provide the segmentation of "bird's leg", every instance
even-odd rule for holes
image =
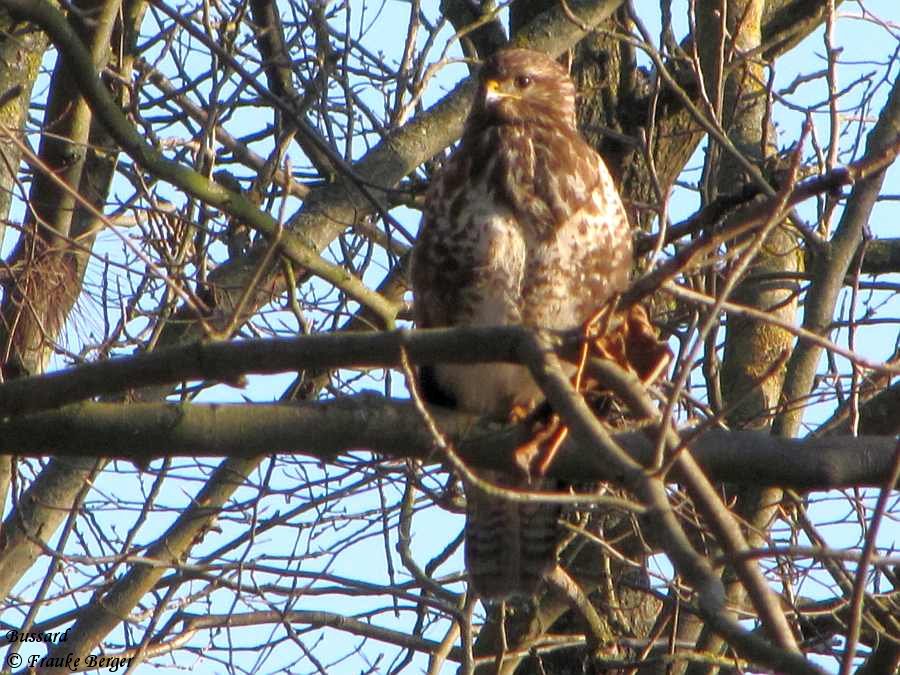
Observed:
[[[582,378],[589,354],[589,346],[590,332],[593,325],[599,318],[599,313],[593,316],[582,328],[582,332],[579,350],[579,359],[575,375],[572,383],[576,392],[580,392],[581,388]]]
[[[534,403],[528,404],[515,404],[509,414],[509,422],[514,424],[525,420],[534,409]]]
[[[538,477],[545,475],[558,451],[568,434],[568,427],[560,422],[558,415],[553,414],[545,431],[536,441],[544,447],[538,447],[538,454],[531,464],[531,475]],[[601,308],[582,325],[579,352],[579,357],[575,373],[572,379],[572,385],[577,393],[581,394],[583,375],[590,352],[591,338],[597,334],[597,326],[602,320],[604,324],[600,330],[600,335],[606,331],[613,313],[612,309],[614,302]]]
[[[534,436],[514,450],[514,460],[516,464],[525,474],[530,481],[544,475],[549,465],[549,461],[555,455],[567,432],[567,428],[561,424],[559,417],[555,414],[551,414],[548,420],[536,422]]]
[[[533,467],[539,456],[541,445],[548,435],[547,429],[544,425],[543,411],[539,408],[536,412],[534,402],[529,405],[519,404],[514,406],[509,416],[510,423],[517,423],[525,421],[532,416],[535,431],[530,439],[516,448],[513,453],[514,464],[523,472],[530,482],[533,476]],[[553,425],[555,420],[558,425],[558,418],[552,414],[549,424]]]
[[[557,415],[553,415],[551,422],[552,427],[550,430],[549,438],[543,451],[536,460],[536,465],[534,468],[535,475],[539,477],[545,475],[549,468],[558,451],[568,434],[568,427],[561,423]]]
[[[606,345],[603,338],[611,333],[617,302],[615,298],[596,311],[581,327],[579,355],[572,381],[573,388],[580,394],[585,387],[592,388],[591,382],[585,383],[584,375],[588,360],[592,355],[610,359],[629,366],[624,336],[620,336],[621,328],[612,328],[615,340]],[[546,474],[568,433],[568,428],[562,423],[557,415],[553,414],[545,425],[537,430],[533,438],[515,450],[515,461],[530,479],[538,478]],[[659,357],[658,361],[648,373],[639,373],[645,383],[655,381],[668,365],[670,359]],[[513,421],[521,421],[527,408],[521,406],[518,412],[514,411]],[[665,346],[658,347],[659,343],[654,337],[652,347],[670,354]],[[644,316],[644,323],[649,326],[645,314],[638,313],[638,320]],[[642,308],[638,307],[638,312],[643,312]]]

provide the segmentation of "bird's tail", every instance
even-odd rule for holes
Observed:
[[[495,600],[518,596],[533,596],[546,572],[552,569],[557,560],[557,548],[562,538],[561,527],[559,521],[562,510],[560,505],[537,501],[519,501],[488,494],[476,486],[467,483],[465,487],[467,506],[465,556],[470,586],[481,598]],[[493,483],[502,485],[503,481],[493,475],[484,477]],[[551,487],[542,484],[530,487],[536,489]]]

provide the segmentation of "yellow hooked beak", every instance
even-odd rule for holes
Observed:
[[[490,104],[511,96],[510,92],[505,92],[500,81],[493,79],[487,79],[485,82],[485,102]]]

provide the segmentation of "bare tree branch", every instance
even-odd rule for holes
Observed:
[[[213,456],[252,457],[264,446],[278,452],[306,454],[327,460],[357,449],[396,459],[409,458],[437,461],[431,436],[408,401],[395,401],[370,393],[338,400],[297,404],[182,404],[160,403],[122,404],[90,403],[69,406],[58,411],[8,418],[0,423],[0,451],[35,457],[52,452],[61,457],[81,455],[85,447],[101,446],[109,457],[142,462],[165,456]],[[890,466],[895,441],[889,436],[836,436],[804,440],[779,438],[755,431],[706,430],[695,437],[690,429],[681,430],[695,459],[711,481],[783,486],[803,490],[839,488],[857,485],[879,486]],[[510,452],[530,438],[532,431],[526,423],[503,430],[465,415],[437,408],[431,411],[466,463],[483,468],[514,470]],[[568,439],[550,470],[553,476],[574,482],[623,481],[622,473],[600,457],[593,448]],[[655,443],[642,432],[615,433],[616,443],[627,450],[635,465],[650,466],[656,458]],[[677,466],[669,478],[680,481]]]

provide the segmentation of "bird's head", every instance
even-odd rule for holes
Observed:
[[[575,86],[562,66],[544,53],[525,49],[506,49],[497,52],[483,64],[479,77],[480,84],[474,114],[503,123],[519,123],[523,122],[545,124],[549,121],[575,124]]]

